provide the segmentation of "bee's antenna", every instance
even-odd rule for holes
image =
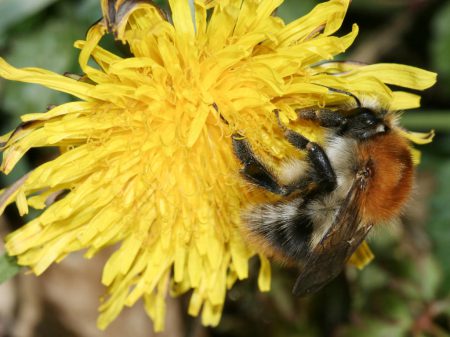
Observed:
[[[361,102],[358,97],[350,92],[344,90],[331,87],[330,87],[320,84],[313,83],[316,85],[324,87],[333,92],[344,94],[351,97],[355,100],[356,103],[358,108],[361,108],[362,106]]]
[[[278,109],[276,109],[272,112],[274,112],[277,119],[277,122],[279,126],[283,131],[287,131],[287,130],[286,126],[282,123],[279,115],[280,110]]]
[[[212,105],[214,109],[218,112],[221,119],[226,125],[229,125],[229,123],[227,119],[219,112],[219,109],[216,103],[214,102]]]
[[[329,90],[334,92],[341,93],[347,95],[351,97],[355,100],[356,103],[358,108],[361,108],[362,106],[361,102],[358,97],[350,92],[343,90],[330,87],[328,87]]]

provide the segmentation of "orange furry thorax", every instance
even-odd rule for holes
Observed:
[[[393,130],[385,134],[379,135],[361,143],[358,148],[358,156],[361,160],[361,164],[367,168],[370,174],[366,187],[361,198],[361,202],[362,218],[374,224],[385,222],[399,216],[411,193],[414,173],[412,158],[408,143],[406,139]]]

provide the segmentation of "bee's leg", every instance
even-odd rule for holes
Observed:
[[[332,167],[328,157],[322,147],[316,143],[312,142],[307,138],[296,132],[285,128],[284,130],[284,134],[287,140],[294,146],[300,150],[306,150],[308,154],[308,158],[312,165],[316,174],[313,176],[318,184],[319,190],[323,192],[330,192],[334,190],[337,184],[336,175]]]
[[[300,118],[304,119],[318,122],[321,126],[329,128],[341,128],[347,124],[347,118],[338,113],[334,111],[329,109],[317,108],[307,108],[305,109],[297,109],[296,111],[299,117]]]
[[[244,166],[241,170],[241,173],[244,178],[250,182],[255,184],[273,193],[281,195],[286,195],[291,192],[289,188],[279,184],[273,174],[256,156],[253,152],[248,142],[239,134],[234,134],[232,137],[232,142],[235,155]]]

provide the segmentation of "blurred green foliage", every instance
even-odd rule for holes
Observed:
[[[436,16],[432,23],[432,27],[433,37],[430,44],[431,50],[432,63],[436,70],[440,75],[441,88],[446,94],[450,93],[450,64],[449,60],[450,50],[450,2],[447,1],[436,15]]]
[[[361,272],[350,268],[320,293],[308,299],[296,299],[290,293],[297,271],[274,266],[272,291],[267,294],[258,293],[255,278],[240,283],[230,291],[221,324],[217,329],[209,329],[203,334],[211,336],[261,337],[320,336],[347,337],[450,336],[450,99],[450,1],[426,0],[353,0],[341,34],[348,32],[352,23],[357,22],[361,28],[360,35],[346,57],[364,55],[376,62],[397,62],[422,67],[439,72],[439,83],[433,88],[423,93],[423,108],[407,114],[403,122],[418,131],[432,127],[440,130],[433,144],[421,147],[423,160],[419,169],[414,208],[405,213],[403,224],[375,233],[370,243],[376,254],[376,260]],[[75,40],[83,38],[89,26],[100,17],[99,0],[0,0],[0,55],[16,66],[29,66],[46,68],[58,72],[80,72],[77,62],[78,52],[72,45]],[[49,104],[57,104],[71,99],[66,95],[29,84],[0,81],[0,133],[5,133],[19,123],[19,116],[24,113],[44,111]],[[11,175],[0,177],[0,186],[6,186],[52,154],[35,150],[22,160]],[[291,21],[312,9],[318,0],[286,0],[277,13],[287,21]],[[13,209],[8,209],[7,215],[11,228],[19,226],[21,221]],[[433,109],[433,119],[426,114]]]
[[[436,194],[432,197],[430,205],[430,220],[428,224],[429,233],[435,245],[435,249],[436,257],[442,267],[442,270],[444,274],[443,293],[450,293],[450,230],[449,232],[450,217],[449,196],[450,192],[450,159],[441,162],[438,158],[437,160],[436,165],[436,185],[440,187],[436,190]]]

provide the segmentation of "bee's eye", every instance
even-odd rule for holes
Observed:
[[[379,118],[376,117],[373,113],[369,112],[364,112],[355,117],[355,126],[358,126],[364,128],[373,127],[379,124],[380,122]]]

